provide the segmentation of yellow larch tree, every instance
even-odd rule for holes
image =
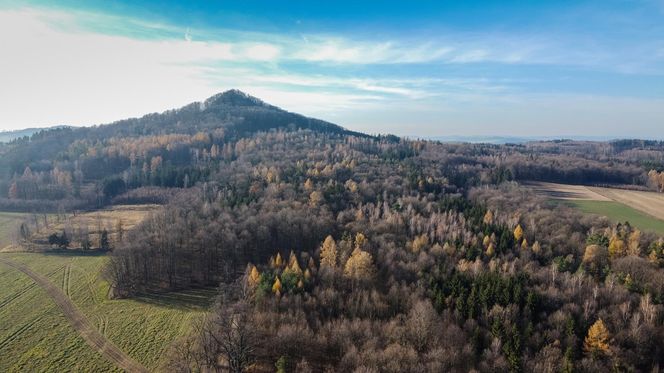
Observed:
[[[494,215],[492,211],[488,209],[483,219],[483,222],[488,225],[493,223],[494,219]]]
[[[490,236],[486,235],[485,237],[484,235],[483,241],[483,245],[485,248],[488,247],[488,246],[491,242],[491,240]]]
[[[535,241],[535,242],[532,246],[532,250],[535,254],[539,254],[541,251],[541,246],[539,242],[540,241]]]
[[[272,292],[278,296],[281,295],[282,285],[280,280],[277,276],[273,284],[272,288]]]
[[[358,232],[355,237],[355,249],[362,250],[364,250],[365,246],[368,244],[368,240],[364,234],[359,232]]]
[[[372,255],[367,252],[356,248],[344,266],[344,276],[357,280],[370,280],[373,276],[374,272]]]
[[[425,234],[418,236],[413,240],[412,245],[412,252],[417,253],[428,245],[429,241],[427,236],[428,235]]]
[[[305,182],[304,185],[304,189],[309,192],[313,191],[314,187],[314,185],[311,179],[308,178]]]
[[[608,250],[610,258],[613,259],[624,256],[626,255],[626,251],[625,242],[615,233],[611,238],[609,244]]]
[[[520,224],[518,224],[515,229],[513,233],[514,233],[514,238],[515,238],[517,242],[522,240],[521,239],[523,238],[523,233],[524,235],[523,229]]]
[[[336,267],[337,263],[337,258],[338,252],[336,243],[332,236],[328,235],[324,241],[321,249],[320,258],[320,263],[321,267],[327,267],[332,268]]]
[[[280,254],[281,253],[277,253],[277,254],[274,261],[274,267],[277,268],[281,268],[283,265],[283,260]]]
[[[258,284],[260,281],[260,273],[255,265],[252,265],[249,274],[248,279],[248,283],[251,288],[255,288]]]
[[[598,319],[590,328],[586,337],[584,341],[584,351],[589,354],[595,357],[601,354],[608,354],[610,349],[609,342],[610,337],[608,330],[602,320]]]
[[[310,195],[309,202],[311,206],[318,206],[324,201],[324,197],[322,193],[318,191],[313,191]]]
[[[299,276],[303,273],[296,256],[292,251],[289,259],[289,263],[288,270],[289,271]]]
[[[495,248],[493,243],[490,243],[487,248],[486,253],[487,256],[493,256],[495,253]]]

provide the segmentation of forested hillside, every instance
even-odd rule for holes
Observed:
[[[115,250],[110,270],[117,296],[222,283],[219,302],[206,324],[176,348],[171,368],[178,371],[217,369],[272,371],[275,365],[284,371],[380,371],[397,372],[450,371],[602,371],[616,367],[627,370],[650,370],[662,363],[662,304],[664,293],[664,240],[626,225],[614,226],[599,218],[586,217],[565,206],[553,206],[514,183],[476,188],[474,180],[491,180],[491,171],[479,168],[455,175],[449,172],[450,156],[441,144],[323,134],[307,130],[263,133],[250,137],[251,147],[218,166],[207,181],[172,201],[163,211],[132,232],[123,248]]]
[[[369,140],[371,136],[346,130],[334,124],[284,111],[238,91],[231,90],[175,110],[93,127],[77,128],[64,127],[41,131],[0,146],[0,209],[16,211],[50,210],[99,207],[112,202],[115,197],[129,191],[135,200],[143,198],[142,202],[162,202],[165,197],[157,197],[151,188],[188,188],[200,182],[214,181],[210,177],[219,163],[232,161],[251,144],[253,134],[278,130],[285,131],[308,130],[327,135],[340,135]],[[464,187],[515,180],[536,180],[580,184],[620,184],[662,190],[664,170],[664,145],[660,142],[621,141],[610,143],[595,143],[560,141],[519,145],[459,144],[438,144],[440,167],[445,168],[446,176],[452,184]],[[377,140],[384,143],[399,142],[399,138],[388,136]]]
[[[78,208],[102,205],[117,195],[129,190],[150,186],[187,188],[199,181],[205,181],[210,171],[208,161],[231,156],[234,150],[225,145],[256,132],[278,129],[309,129],[332,134],[354,134],[333,124],[284,111],[238,91],[231,90],[175,110],[88,128],[60,128],[40,131],[29,137],[20,138],[0,147],[0,194],[0,207],[13,210],[53,209],[59,206]]]
[[[664,239],[624,223],[616,224],[543,199],[517,181],[531,180],[619,185],[656,190],[664,158],[663,144],[639,142],[587,143],[564,141],[520,145],[452,144],[359,134],[325,122],[288,113],[233,90],[181,109],[92,128],[50,130],[1,147],[3,208],[16,210],[88,208],[111,204],[157,202],[165,206],[121,236],[106,270],[113,298],[130,296],[218,285],[219,297],[207,320],[173,346],[167,371],[339,372],[508,371],[564,372],[583,371],[657,371],[664,363]]]

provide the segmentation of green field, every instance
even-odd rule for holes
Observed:
[[[214,290],[196,290],[125,300],[107,300],[109,285],[102,278],[101,274],[108,257],[103,255],[46,254],[26,253],[0,253],[2,257],[23,263],[35,271],[45,275],[55,284],[61,287],[77,306],[98,328],[104,335],[133,358],[151,370],[157,370],[164,361],[164,353],[175,339],[187,333],[192,321],[203,316],[214,294]],[[27,371],[53,372],[72,371],[118,371],[115,367],[87,345],[71,326],[46,293],[24,274],[0,263],[0,372]]]
[[[664,235],[664,221],[658,219],[641,212],[621,203],[610,201],[571,200],[565,202],[587,213],[596,214],[605,216],[615,222],[624,222],[628,221],[631,225],[636,227],[644,231],[648,231]]]

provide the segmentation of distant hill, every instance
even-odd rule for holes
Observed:
[[[261,100],[238,90],[230,90],[213,96],[202,102],[195,102],[180,108],[160,113],[149,114],[139,118],[134,118],[118,121],[110,124],[89,129],[90,135],[105,138],[109,136],[128,136],[179,133],[193,133],[215,129],[223,128],[229,136],[241,136],[257,132],[280,128],[307,129],[321,132],[367,136],[360,133],[349,131],[342,127],[322,120],[306,117],[302,115],[289,112],[268,104]]]
[[[115,174],[127,169],[121,161],[112,167],[108,166],[109,158],[97,156],[99,150],[109,146],[109,140],[125,142],[138,138],[155,137],[169,135],[193,136],[200,133],[212,135],[228,141],[249,136],[255,133],[279,129],[304,129],[332,135],[352,135],[362,137],[369,137],[369,135],[351,131],[332,123],[283,110],[238,90],[231,90],[215,95],[201,102],[194,102],[185,106],[160,113],[147,114],[139,118],[124,119],[109,124],[86,127],[61,127],[45,130],[33,129],[6,133],[6,139],[21,139],[8,145],[4,149],[0,149],[0,193],[7,188],[7,179],[16,174],[22,174],[27,167],[35,171],[51,171],[55,166],[55,161],[62,168],[74,173],[77,167],[83,167],[85,179],[98,179]],[[185,164],[189,154],[174,156],[173,163]],[[29,135],[31,139],[27,140],[21,138]],[[122,161],[129,161],[125,156]],[[164,162],[168,157],[164,154]]]
[[[0,131],[0,143],[6,143],[16,139],[21,138],[27,136],[29,137],[38,132],[43,130],[47,130],[66,127],[67,126],[55,126],[57,127],[39,128],[29,128],[17,130],[9,131]]]
[[[552,141],[564,139],[571,139],[577,141],[595,141],[606,142],[614,139],[613,137],[603,136],[530,136],[526,137],[508,136],[436,136],[432,137],[428,137],[425,139],[436,141],[451,143],[469,143],[500,144],[522,144],[531,142],[546,141]]]

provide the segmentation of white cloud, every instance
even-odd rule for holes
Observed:
[[[259,61],[272,61],[276,60],[279,56],[281,51],[279,47],[273,45],[261,43],[255,43],[257,44],[252,44],[245,47],[242,54],[247,58]]]
[[[32,10],[0,11],[0,43],[2,50],[0,61],[0,102],[4,103],[0,117],[0,129],[57,124],[88,125],[175,107],[216,93],[220,88],[209,85],[203,78],[203,63],[219,61],[271,61],[279,55],[278,47],[263,43],[208,42],[178,39],[164,40],[146,40],[87,32],[53,25],[70,25],[76,21],[72,16],[57,12],[44,12]],[[39,107],[27,109],[27,102]]]
[[[519,82],[468,77],[430,78],[427,74],[439,64],[467,64],[493,62],[509,64],[532,63],[566,63],[570,53],[558,54],[556,45],[532,37],[519,40],[502,37],[463,36],[424,42],[352,40],[331,35],[307,35],[299,37],[220,31],[212,38],[202,30],[180,29],[168,25],[131,20],[112,20],[127,23],[112,26],[125,31],[134,27],[173,36],[159,39],[124,36],[131,33],[95,32],[89,24],[109,21],[105,16],[25,9],[0,12],[0,103],[0,129],[60,124],[90,125],[177,107],[195,100],[201,100],[224,89],[238,88],[286,109],[335,121],[354,129],[374,132],[378,129],[403,134],[441,135],[453,130],[492,132],[498,126],[513,133],[545,125],[547,130],[577,128],[583,122],[593,131],[601,131],[603,122],[615,129],[629,122],[646,129],[664,116],[662,101],[615,98],[564,97],[517,95],[512,87]],[[432,65],[414,75],[406,68],[404,74],[385,77],[363,73],[362,64],[427,64]],[[580,66],[596,63],[580,47],[570,60]],[[611,53],[591,51],[603,64],[612,59]],[[661,44],[655,50],[655,58],[662,58]],[[292,62],[307,69],[288,68]],[[87,27],[81,25],[81,18],[88,20]],[[303,73],[314,70],[321,74]]]

